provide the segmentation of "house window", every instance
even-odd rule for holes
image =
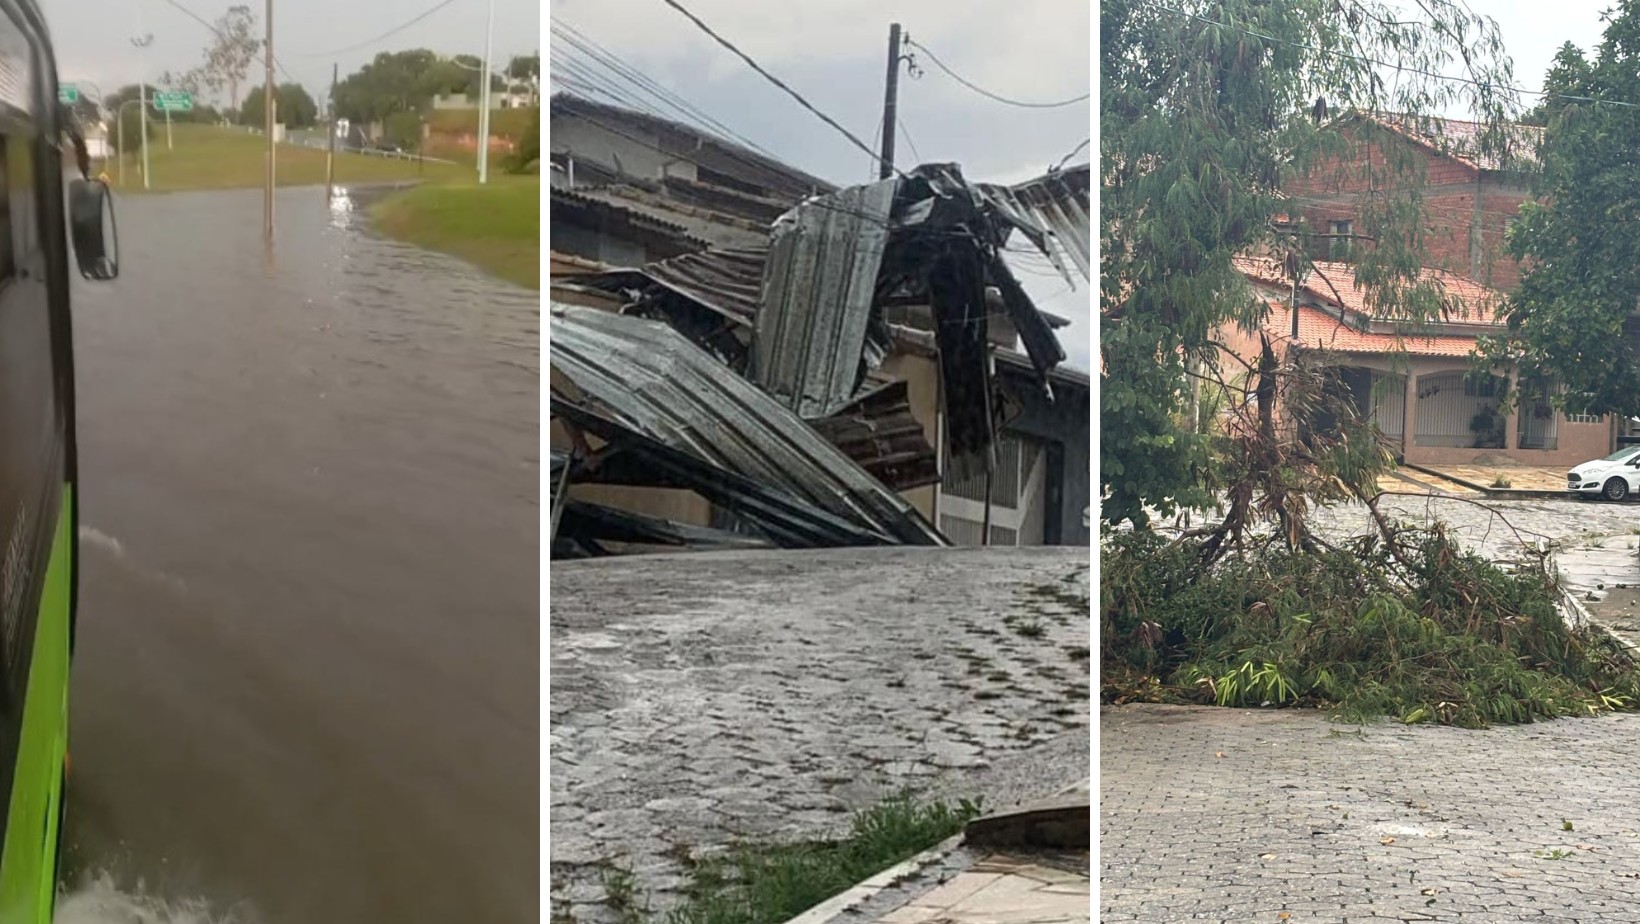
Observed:
[[[1350,257],[1353,240],[1350,236],[1352,232],[1352,220],[1336,220],[1328,222],[1328,246],[1327,251],[1330,258],[1335,261],[1347,261]]]

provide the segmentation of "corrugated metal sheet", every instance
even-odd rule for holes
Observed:
[[[830,416],[850,401],[861,379],[863,354],[873,306],[878,273],[889,236],[889,221],[899,181],[891,178],[803,204],[776,222],[762,285],[762,309],[757,315],[749,376],[764,389],[782,399],[806,420]]]
[[[559,208],[576,207],[607,216],[615,216],[628,222],[633,226],[660,232],[693,246],[704,249],[710,246],[711,242],[692,233],[689,228],[676,222],[664,220],[622,205],[574,192],[567,189],[555,188],[550,190],[551,204]]]
[[[769,254],[763,249],[717,250],[689,254],[649,264],[640,269],[615,271],[576,277],[576,283],[611,292],[641,292],[648,284],[658,285],[694,301],[742,327],[752,328],[758,311],[763,268]]]
[[[732,473],[778,489],[867,530],[887,543],[945,544],[942,536],[909,505],[783,406],[662,323],[553,304],[549,332],[549,355],[553,370],[567,377],[585,396],[635,432]]]
[[[1045,239],[1035,242],[1070,280],[1065,264],[1073,265],[1084,280],[1091,283],[1090,234],[1090,167],[1084,166],[1065,171],[1055,172],[1012,187],[982,186],[982,191],[989,202],[1005,214],[1017,226],[1045,233]]]

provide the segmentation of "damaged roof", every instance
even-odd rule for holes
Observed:
[[[743,511],[778,506],[780,518],[768,517],[757,524],[790,542],[796,528],[812,524],[815,535],[838,538],[829,544],[947,544],[942,535],[911,506],[792,412],[666,324],[591,309],[552,304],[549,334],[550,362],[580,393],[574,399],[583,418],[595,415],[669,451],[679,470],[703,496],[711,493],[714,480],[733,481],[742,496],[760,487],[768,494],[742,506]],[[555,389],[554,413],[559,413],[560,398]]]
[[[718,313],[736,325],[749,329],[753,326],[758,310],[763,269],[768,253],[762,248],[714,250],[689,254],[648,264],[638,269],[626,269],[578,277],[576,283],[619,294],[633,293],[641,295],[648,286],[658,286],[690,299]]]
[[[851,400],[863,378],[866,366],[874,367],[886,350],[886,342],[879,344],[875,357],[862,357],[868,345],[868,331],[899,181],[891,178],[805,203],[776,222],[761,285],[761,309],[757,314],[749,375],[762,388],[786,401],[799,416],[810,419],[832,415]]]
[[[984,193],[996,204],[1013,212],[1018,219],[1032,223],[1049,234],[1044,252],[1065,272],[1063,260],[1076,268],[1084,281],[1091,282],[1090,235],[1091,170],[1088,164],[1063,171],[1055,171],[1013,187],[983,186]]]

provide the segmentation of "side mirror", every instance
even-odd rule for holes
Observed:
[[[112,280],[118,276],[118,254],[117,225],[114,214],[112,195],[106,183],[100,180],[74,179],[69,184],[69,226],[78,267],[84,278],[100,281]]]

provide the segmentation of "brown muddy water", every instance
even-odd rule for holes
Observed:
[[[79,624],[71,697],[72,766],[61,922],[525,922],[538,918],[539,718],[539,298],[455,261],[371,236],[356,197],[327,206],[321,189],[281,191],[275,259],[264,260],[259,191],[128,197],[118,202],[123,275],[115,285],[79,287],[76,310],[83,555]]]

